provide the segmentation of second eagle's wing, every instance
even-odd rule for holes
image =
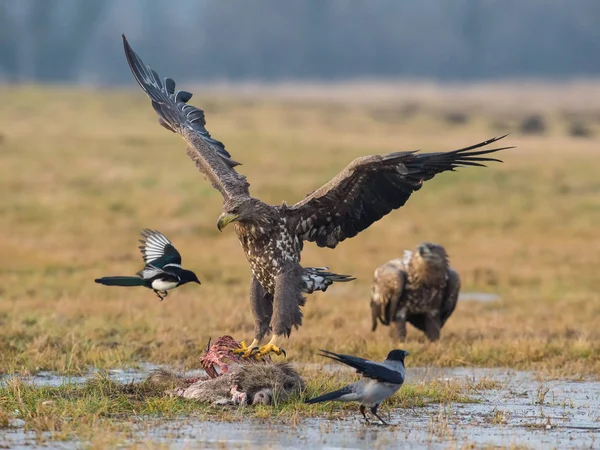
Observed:
[[[444,297],[442,301],[442,305],[440,311],[441,325],[443,326],[454,310],[458,300],[461,284],[460,278],[457,272],[450,268],[448,270],[448,278],[446,288],[444,292]]]
[[[401,259],[392,260],[376,269],[374,273],[370,306],[372,315],[372,331],[375,331],[379,320],[384,325],[389,325],[395,318],[396,313],[404,291],[407,275],[404,265]]]
[[[456,151],[432,153],[398,152],[382,155],[360,157],[352,162],[332,180],[290,208],[289,213],[297,222],[296,231],[298,236],[307,241],[315,242],[318,246],[333,248],[340,242],[357,234],[392,211],[404,205],[414,191],[419,190],[424,182],[445,171],[454,171],[457,167],[470,166],[484,166],[483,162],[500,161],[484,155],[513,147],[478,150],[505,137],[501,136]]]
[[[214,188],[220,191],[224,198],[229,198],[249,195],[248,184],[244,176],[236,172],[233,168],[240,164],[233,160],[222,142],[212,138],[205,127],[206,123],[203,110],[187,104],[193,95],[187,91],[175,91],[175,82],[170,78],[160,79],[157,73],[144,63],[141,58],[132,50],[124,35],[123,42],[126,57],[131,70],[136,80],[152,101],[152,105],[159,117],[160,124],[171,131],[179,134],[184,138],[188,145],[186,152],[195,163],[197,167],[211,183]]]

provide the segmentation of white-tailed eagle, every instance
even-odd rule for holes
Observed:
[[[376,330],[378,319],[382,324],[393,326],[391,334],[402,342],[406,339],[406,325],[407,321],[420,330],[432,341],[439,339],[441,329],[454,310],[458,299],[460,288],[460,278],[457,272],[450,268],[446,251],[441,245],[429,243],[421,243],[414,252],[405,251],[404,258],[391,260],[376,269],[372,286],[371,306],[372,316],[372,331]]]
[[[483,156],[509,147],[481,150],[481,148],[500,139],[496,138],[458,150],[444,153],[419,153],[408,151],[362,157],[353,161],[333,179],[294,205],[271,206],[251,196],[246,178],[234,169],[239,163],[233,160],[223,143],[211,137],[206,128],[205,116],[202,110],[187,103],[193,95],[189,92],[176,90],[174,81],[169,78],[162,79],[139,58],[123,36],[126,58],[136,80],[149,97],[162,125],[170,131],[180,134],[187,143],[187,154],[224,199],[217,225],[220,230],[232,222],[252,270],[251,301],[255,324],[254,341],[242,351],[248,356],[256,352],[256,348],[268,331],[273,333],[271,340],[257,351],[261,356],[270,352],[281,353],[276,343],[280,337],[290,335],[292,328],[301,326],[303,316],[301,308],[305,303],[303,293],[347,278],[315,269],[308,270],[299,265],[304,241],[314,242],[321,247],[335,248],[343,240],[353,237],[390,212],[404,205],[411,195],[436,174],[465,166],[483,166],[485,162],[500,160]]]

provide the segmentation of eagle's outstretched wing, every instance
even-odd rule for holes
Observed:
[[[123,41],[126,58],[136,80],[152,101],[152,105],[159,116],[160,124],[171,131],[182,135],[188,145],[186,152],[200,170],[217,190],[226,198],[249,195],[248,189],[249,185],[244,176],[236,172],[233,168],[240,164],[233,160],[221,142],[212,138],[205,127],[206,123],[203,110],[187,104],[193,95],[187,91],[175,91],[175,82],[170,78],[165,78],[163,82],[156,72],[146,65],[132,49],[123,34]]]
[[[502,136],[455,151],[434,153],[398,152],[382,155],[361,157],[352,162],[332,180],[290,208],[290,213],[298,218],[297,234],[304,240],[316,242],[318,246],[334,248],[340,242],[357,234],[393,210],[403,206],[413,192],[421,188],[423,182],[444,171],[452,171],[459,167],[468,166],[485,166],[482,162],[497,161],[501,160],[481,156],[487,154],[514,147],[507,147],[473,151],[506,137]]]

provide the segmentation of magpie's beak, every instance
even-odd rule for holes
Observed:
[[[219,231],[221,231],[230,223],[238,219],[239,215],[238,214],[226,213],[222,213],[219,217],[217,223],[217,227]]]

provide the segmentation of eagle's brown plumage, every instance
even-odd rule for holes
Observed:
[[[255,345],[271,330],[275,336],[290,334],[292,327],[302,325],[302,313],[300,308],[304,303],[303,293],[326,289],[333,282],[351,280],[348,276],[331,274],[323,269],[308,269],[300,266],[300,256],[304,241],[315,242],[318,246],[335,248],[339,242],[354,236],[391,211],[403,206],[413,192],[421,188],[423,182],[442,172],[465,166],[484,166],[483,162],[500,160],[483,156],[509,147],[484,150],[479,149],[500,139],[496,138],[459,150],[443,153],[431,153],[399,152],[356,159],[331,181],[293,206],[270,206],[250,196],[246,178],[234,170],[238,164],[225,149],[223,143],[212,138],[206,129],[203,110],[187,104],[193,94],[175,90],[175,82],[169,78],[163,80],[139,58],[123,37],[126,57],[136,80],[151,99],[160,122],[164,127],[183,136],[188,145],[187,153],[200,170],[225,199],[218,223],[219,230],[232,222],[252,269],[251,299],[255,322]]]
[[[437,340],[440,335],[440,330],[454,310],[457,302],[460,288],[460,276],[449,265],[447,253],[442,245],[423,243],[418,246],[415,252],[406,252],[404,258],[391,260],[375,270],[371,296],[372,330],[376,329],[378,319],[383,325],[393,325],[392,334],[401,341],[405,341],[407,321],[425,333],[430,340]]]

